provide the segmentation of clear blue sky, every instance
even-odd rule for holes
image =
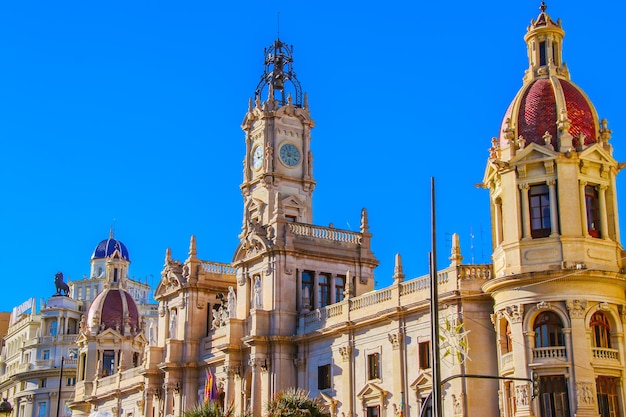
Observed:
[[[410,278],[427,273],[430,229],[429,198],[431,176],[437,177],[439,266],[447,266],[451,233],[459,232],[465,262],[488,263],[491,244],[487,191],[474,188],[482,179],[491,137],[496,136],[505,110],[519,88],[528,61],[523,37],[530,20],[538,15],[539,1],[488,2],[448,1],[330,2],[192,1],[21,1],[0,3],[0,191],[0,254],[5,292],[0,305],[3,312],[31,297],[48,297],[54,293],[53,277],[58,270],[75,280],[88,273],[90,254],[115,221],[115,235],[130,248],[132,275],[156,284],[168,246],[176,259],[185,259],[190,235],[196,234],[201,259],[230,263],[241,227],[242,199],[239,189],[245,146],[240,125],[263,69],[263,49],[277,37],[277,15],[280,11],[280,38],[294,47],[294,66],[309,101],[316,127],[313,131],[314,175],[318,183],[314,196],[314,223],[358,230],[361,207],[368,207],[373,249],[382,262],[375,275],[379,287],[390,284],[395,252],[403,255],[406,275]],[[618,161],[626,160],[624,101],[626,86],[624,77],[626,5],[616,0],[580,1],[548,1],[550,16],[562,19],[566,33],[564,52],[573,80],[590,96],[600,116],[608,118]],[[621,209],[626,210],[624,178],[619,181]]]

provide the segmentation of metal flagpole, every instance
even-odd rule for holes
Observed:
[[[430,276],[431,300],[430,304],[431,320],[431,345],[432,367],[432,417],[442,417],[441,386],[441,381],[439,349],[439,321],[438,298],[438,284],[436,254],[436,237],[435,192],[435,182],[434,177],[431,177],[431,242],[430,265]]]
[[[61,360],[61,362],[59,380],[59,385],[57,403],[56,417],[59,417],[60,413],[60,404],[61,400],[62,384],[63,370],[64,362],[64,358],[62,355]]]

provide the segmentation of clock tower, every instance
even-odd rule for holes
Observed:
[[[264,72],[255,92],[255,99],[250,101],[248,111],[242,124],[246,141],[246,156],[244,162],[244,179],[241,187],[244,199],[243,235],[247,233],[252,224],[269,224],[275,211],[283,204],[285,218],[289,221],[312,223],[311,200],[315,182],[312,177],[312,154],[310,149],[311,137],[310,133],[315,124],[310,116],[306,95],[303,96],[300,84],[292,67],[293,60],[292,55],[294,49],[278,39],[265,52]],[[262,93],[267,93],[267,99],[262,101]]]
[[[304,361],[306,347],[299,346],[298,331],[302,328],[306,316],[316,310],[372,290],[374,286],[374,268],[379,264],[370,248],[370,235],[366,210],[362,209],[360,232],[313,225],[312,196],[315,185],[312,169],[311,134],[314,123],[310,115],[308,103],[293,69],[292,48],[278,39],[265,52],[264,70],[241,126],[245,134],[246,147],[243,180],[241,187],[244,202],[242,228],[232,264],[236,271],[237,286],[229,292],[229,306],[234,305],[228,321],[230,339],[223,346],[225,368],[240,372],[240,379],[228,379],[226,393],[242,392],[254,415],[262,415],[262,408],[276,393],[289,387],[302,386],[305,371],[294,364]],[[226,402],[241,400],[236,396],[227,395]]]

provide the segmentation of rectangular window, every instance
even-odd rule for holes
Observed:
[[[47,403],[45,402],[39,402],[38,405],[37,417],[47,417]]]
[[[595,186],[589,186],[588,184],[585,188],[585,196],[586,208],[587,222],[588,232],[592,237],[599,238],[600,236],[600,216],[599,211],[598,192]]]
[[[45,378],[43,378],[41,379],[39,384],[40,388],[46,388],[47,384],[47,379]]]
[[[343,300],[345,294],[346,279],[345,275],[339,275],[335,277],[335,302],[339,302]]]
[[[318,390],[322,390],[331,388],[331,374],[330,376],[331,364],[327,364],[318,367]]]
[[[75,386],[76,384],[76,378],[74,377],[69,377],[71,378],[67,378],[66,383],[67,386]]]
[[[320,274],[318,278],[318,289],[319,293],[318,298],[320,303],[319,307],[324,307],[330,304],[331,287],[330,286],[331,278],[329,274]]]
[[[546,43],[545,41],[541,41],[539,45],[540,60],[539,65],[542,66],[546,65]]]
[[[611,377],[599,376],[597,379],[597,392],[599,411],[601,417],[616,417],[622,415],[619,408],[618,394],[620,388],[620,384],[618,378]]]
[[[541,416],[564,417],[570,417],[569,408],[568,391],[567,382],[564,376],[542,376],[540,380],[541,389],[540,387],[540,402]]]
[[[380,378],[379,368],[380,362],[379,353],[372,353],[374,354],[370,354],[367,356],[368,366],[368,380],[376,379]]]
[[[537,238],[548,237],[551,232],[550,203],[548,186],[544,184],[530,186],[529,196],[530,210],[531,234],[532,238]]]
[[[50,357],[50,350],[48,349],[46,349],[42,351],[42,360],[48,360]]]
[[[431,369],[431,359],[430,361],[431,354],[430,341],[429,341],[419,343],[418,347],[419,361],[419,368],[423,370],[424,369]]]
[[[379,406],[371,406],[367,407],[367,417],[380,417],[380,410]]]
[[[303,306],[306,305],[310,308],[314,305],[314,301],[313,297],[314,295],[313,286],[314,282],[313,279],[314,273],[310,271],[302,271],[302,302]]]
[[[103,350],[102,373],[103,376],[107,376],[111,375],[115,373],[115,352],[112,350]]]

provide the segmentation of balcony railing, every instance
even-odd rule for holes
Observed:
[[[208,273],[213,273],[227,275],[236,275],[236,269],[231,266],[232,265],[226,264],[213,262],[203,261],[201,265],[203,272]]]
[[[556,347],[551,347],[533,348],[533,358],[540,361],[553,359],[560,360],[566,360],[567,356],[566,352],[566,348],[563,346],[554,346]]]
[[[617,349],[606,348],[602,348],[592,347],[593,358],[596,359],[615,361],[619,361],[619,350]]]
[[[302,223],[288,223],[289,229],[294,235],[308,237],[325,240],[328,240],[336,242],[342,242],[354,244],[361,244],[361,233],[344,230],[311,225]]]

